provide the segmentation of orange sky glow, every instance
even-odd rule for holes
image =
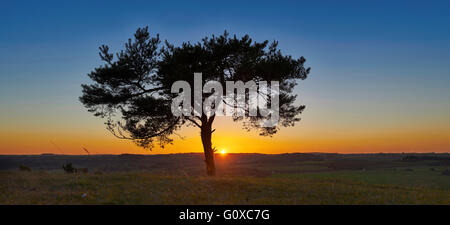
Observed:
[[[228,118],[217,118],[215,125],[216,131],[213,136],[213,144],[218,150],[225,149],[227,153],[261,153],[270,154],[300,152],[322,152],[355,153],[404,152],[448,152],[450,144],[450,128],[441,129],[422,127],[408,127],[396,129],[369,128],[341,127],[334,129],[322,128],[306,117],[296,127],[284,128],[272,137],[261,137],[255,132],[248,132],[242,129],[239,123],[234,123]],[[79,124],[71,129],[61,127],[61,125],[31,128],[27,130],[18,127],[0,131],[0,154],[38,154],[45,153],[82,155],[87,154],[82,148],[86,148],[92,154],[120,154],[124,153],[139,154],[160,154],[202,152],[202,147],[198,128],[188,127],[181,129],[178,136],[174,136],[174,145],[168,145],[163,149],[157,146],[151,151],[140,148],[130,141],[117,139],[104,128],[101,120],[93,117],[92,124]]]

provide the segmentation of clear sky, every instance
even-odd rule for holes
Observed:
[[[239,124],[233,124],[226,118],[219,119],[213,141],[214,146],[232,152],[280,153],[285,152],[449,152],[450,144],[450,1],[319,1],[297,2],[272,1],[189,1],[181,2],[159,1],[90,1],[2,1],[0,8],[0,154],[38,154],[46,152],[72,154],[84,154],[82,146],[94,153],[151,153],[126,141],[116,139],[104,129],[103,121],[87,112],[78,99],[81,93],[81,84],[89,82],[87,74],[101,63],[98,56],[98,45],[107,44],[114,50],[121,49],[137,28],[148,25],[152,34],[159,33],[162,38],[178,44],[184,41],[197,41],[212,34],[221,34],[226,29],[232,34],[248,34],[256,40],[278,40],[282,51],[295,57],[304,56],[312,70],[310,77],[298,86],[299,102],[307,106],[298,126],[282,130],[272,139],[242,130]],[[163,150],[155,149],[152,153],[202,152],[198,130],[188,128],[179,133],[185,137]]]

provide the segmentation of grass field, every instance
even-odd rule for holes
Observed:
[[[0,204],[450,204],[450,176],[443,174],[449,166],[445,163],[435,161],[401,162],[393,158],[365,157],[325,158],[321,160],[294,160],[290,157],[270,161],[252,160],[247,162],[236,160],[226,168],[220,159],[217,165],[232,171],[258,171],[251,175],[222,175],[212,178],[194,174],[184,173],[175,170],[171,173],[150,171],[115,171],[80,174],[66,174],[60,169],[34,169],[30,172],[13,169],[0,171]],[[262,168],[258,167],[263,161],[266,166]]]

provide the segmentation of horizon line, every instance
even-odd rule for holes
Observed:
[[[255,152],[251,153],[244,152],[246,153],[226,153],[226,155],[239,155],[237,154],[246,155],[256,154],[263,155],[272,155],[295,154],[329,154],[352,155],[363,155],[386,154],[450,154],[450,152],[371,152],[373,153],[367,152],[363,152],[359,153],[357,152],[349,153],[327,152],[296,152],[274,153],[259,153]],[[176,155],[199,154],[205,154],[202,152],[186,152],[184,153],[171,153],[149,154],[137,154],[133,153],[107,154],[69,154],[51,153],[29,154],[0,154],[0,156],[115,156],[128,155],[147,156],[170,155]],[[214,153],[217,154],[221,153]]]

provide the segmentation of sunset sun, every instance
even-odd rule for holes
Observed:
[[[223,150],[220,150],[220,154],[222,155],[226,155],[227,153],[225,149],[221,149]]]

